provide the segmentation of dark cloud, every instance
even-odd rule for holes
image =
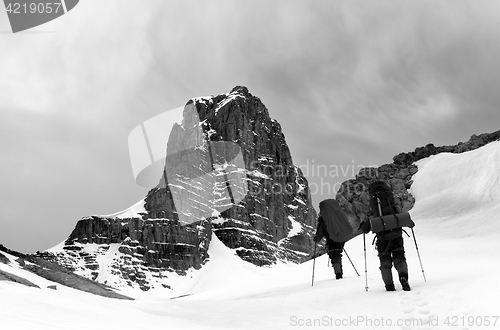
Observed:
[[[160,113],[180,106],[192,97],[223,93],[238,85],[245,85],[266,104],[272,117],[280,121],[296,165],[337,167],[339,175],[309,175],[309,181],[317,187],[333,186],[352,176],[359,167],[390,162],[395,154],[430,143],[438,145],[467,140],[470,135],[498,129],[499,78],[496,73],[500,63],[499,6],[496,2],[462,1],[271,1],[168,1],[153,0],[145,2],[122,1],[82,2],[71,13],[45,26],[58,33],[45,35],[0,35],[0,71],[0,126],[2,160],[2,181],[7,188],[1,191],[2,223],[8,230],[0,232],[0,242],[27,252],[47,248],[65,238],[79,217],[94,213],[112,213],[135,203],[146,191],[134,185],[128,154],[127,138],[130,131],[142,122]],[[313,195],[315,204],[335,192]],[[5,17],[0,16],[0,26],[5,26]]]

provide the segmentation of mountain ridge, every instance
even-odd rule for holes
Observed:
[[[413,177],[418,171],[418,166],[414,164],[422,159],[442,153],[453,153],[457,154],[469,151],[475,150],[485,145],[500,139],[500,130],[489,133],[474,134],[465,142],[460,142],[454,145],[442,146],[437,147],[430,143],[422,147],[417,147],[414,151],[406,152],[401,152],[393,157],[393,162],[388,164],[384,164],[378,167],[368,167],[360,169],[355,178],[344,181],[336,195],[336,198],[348,217],[354,228],[358,228],[360,222],[365,221],[372,215],[370,204],[370,197],[368,193],[368,186],[375,181],[380,180],[388,182],[392,189],[395,197],[395,206],[399,212],[406,212],[411,210],[415,203],[415,199],[410,191],[413,181]],[[359,228],[354,234],[355,236],[361,234]]]
[[[168,279],[173,272],[185,276],[187,269],[201,269],[210,259],[208,252],[212,233],[242,259],[259,266],[269,266],[281,261],[298,262],[311,253],[314,245],[312,238],[316,218],[307,181],[300,169],[293,164],[291,154],[278,122],[269,116],[269,112],[260,99],[252,95],[246,87],[236,86],[228,94],[192,99],[184,106],[181,123],[174,123],[167,143],[165,162],[166,166],[157,186],[150,190],[144,199],[144,212],[118,212],[124,216],[87,216],[78,221],[75,228],[61,247],[42,253],[44,258],[58,263],[90,279],[101,281],[107,278],[109,284],[118,288],[135,287],[145,291],[155,288],[172,289]],[[129,217],[137,214],[141,217]]]

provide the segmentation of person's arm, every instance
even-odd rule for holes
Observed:
[[[314,238],[312,239],[317,243],[321,241],[321,240],[325,235],[325,228],[324,221],[321,216],[318,220],[318,224],[316,234]]]

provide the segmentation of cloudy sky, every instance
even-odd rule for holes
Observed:
[[[273,118],[281,124],[295,164],[303,167],[313,187],[315,207],[324,198],[333,197],[339,183],[352,177],[360,166],[390,164],[394,155],[431,143],[445,145],[466,141],[471,135],[500,130],[500,1],[339,1],[307,0],[261,1],[85,0],[61,18],[23,33],[12,34],[5,10],[0,7],[0,244],[26,253],[47,249],[65,239],[81,217],[93,214],[109,214],[122,210],[142,199],[148,190],[135,185],[128,152],[127,138],[132,129],[151,117],[183,105],[189,98],[228,92],[236,85],[244,85],[264,102]],[[318,175],[311,170],[321,165],[339,169],[339,175]]]

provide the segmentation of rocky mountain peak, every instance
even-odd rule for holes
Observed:
[[[307,180],[294,164],[280,125],[269,116],[269,112],[260,99],[252,95],[245,86],[237,86],[228,93],[215,96],[192,98],[184,108],[182,122],[173,125],[166,147],[165,168],[157,186],[150,190],[145,198],[141,212],[136,212],[136,217],[108,216],[92,216],[81,219],[64,244],[44,254],[44,257],[58,262],[80,274],[115,287],[137,287],[145,291],[155,287],[170,288],[168,278],[171,273],[183,274],[190,269],[199,269],[210,260],[209,247],[214,237],[244,260],[257,265],[271,265],[280,260],[298,262],[311,253],[313,245],[312,236],[316,214],[312,204]]]

